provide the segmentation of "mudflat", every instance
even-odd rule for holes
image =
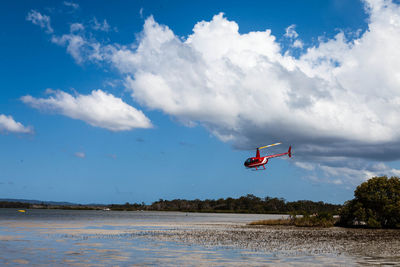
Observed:
[[[291,226],[259,226],[237,225],[197,225],[187,228],[180,229],[180,227],[166,231],[149,231],[144,234],[164,240],[184,242],[212,246],[236,247],[269,252],[275,252],[287,254],[322,254],[326,253],[343,254],[366,257],[398,257],[400,261],[400,230],[351,229],[338,227],[326,228],[306,228]]]
[[[228,265],[247,266],[272,265],[284,266],[325,265],[333,266],[382,265],[400,265],[400,230],[385,230],[334,228],[304,228],[289,226],[249,226],[249,222],[256,219],[264,219],[270,215],[221,214],[149,213],[109,212],[105,213],[79,212],[44,211],[31,217],[0,216],[0,265],[40,264],[100,266],[109,265],[129,266],[133,264],[144,265],[179,265],[183,266],[204,265],[223,266]]]

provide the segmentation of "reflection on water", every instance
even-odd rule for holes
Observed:
[[[125,266],[134,264],[143,265],[181,265],[186,266],[201,265],[210,266],[241,265],[319,266],[400,265],[399,244],[396,240],[399,232],[392,230],[380,230],[374,232],[370,230],[351,230],[338,228],[330,229],[302,229],[286,227],[270,228],[248,227],[246,223],[257,220],[282,217],[282,215],[216,214],[167,212],[125,212],[101,211],[28,210],[24,213],[19,213],[14,209],[0,209],[0,265],[43,265],[108,266],[112,265]],[[380,253],[384,249],[388,253]]]

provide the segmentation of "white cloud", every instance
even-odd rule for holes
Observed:
[[[298,37],[298,33],[295,30],[296,25],[293,24],[291,25],[290,26],[286,28],[285,35],[283,36],[290,38],[296,38]]]
[[[295,165],[306,170],[310,171],[315,170],[315,165],[311,163],[305,162],[297,161],[296,160]]]
[[[78,152],[74,153],[74,156],[80,158],[85,158],[86,156],[87,155],[83,152]]]
[[[151,18],[147,19],[138,48],[134,51],[127,48],[117,49],[112,53],[112,62],[121,72],[127,74],[126,85],[132,92],[133,97],[150,108],[157,109],[186,120],[199,121],[204,124],[220,137],[232,137],[238,145],[252,147],[269,140],[300,141],[305,145],[326,144],[326,138],[343,142],[352,141],[369,143],[391,141],[395,134],[399,139],[399,131],[380,120],[379,113],[359,99],[357,94],[351,94],[352,88],[345,89],[329,76],[332,71],[338,71],[337,67],[330,65],[329,72],[320,74],[320,65],[326,66],[320,62],[320,56],[309,59],[310,55],[320,53],[327,44],[323,43],[320,47],[309,49],[309,53],[297,60],[289,56],[281,56],[279,45],[269,31],[238,34],[238,24],[226,19],[220,14],[210,22],[201,22],[196,25],[193,33],[183,42],[167,27],[159,25]],[[348,49],[351,44],[342,44]],[[368,86],[371,91],[377,90]],[[372,102],[380,99],[375,97]]]
[[[303,48],[303,42],[300,40],[295,40],[293,43],[293,47],[296,48],[301,48],[299,49]]]
[[[231,140],[237,147],[250,148],[278,141],[295,144],[298,161],[305,161],[307,157],[333,158],[340,155],[346,158],[358,158],[382,160],[400,158],[400,120],[398,116],[400,109],[400,77],[397,72],[400,68],[400,51],[397,46],[400,41],[399,5],[386,2],[382,5],[371,9],[369,29],[356,40],[347,40],[342,32],[333,39],[322,42],[317,46],[310,48],[297,59],[281,53],[280,45],[269,30],[244,34],[238,32],[238,25],[219,14],[209,22],[202,21],[196,24],[192,34],[183,41],[166,26],[160,25],[151,17],[146,20],[138,47],[133,49],[115,46],[110,58],[114,66],[127,76],[126,85],[132,92],[132,96],[141,103],[153,109],[157,109],[186,121],[199,122],[224,141]],[[293,25],[287,29],[287,37],[298,38]],[[342,166],[346,167],[345,161],[341,161]]]
[[[105,128],[112,131],[119,131],[130,130],[136,128],[148,128],[152,127],[150,120],[140,111],[122,101],[121,99],[100,90],[95,90],[89,95],[84,95],[78,94],[75,96],[69,94],[62,91],[50,91],[53,95],[47,98],[35,98],[29,95],[21,97],[21,100],[25,103],[37,109],[59,113],[71,118],[82,120],[91,125],[97,127]]]
[[[102,45],[94,40],[88,40],[82,35],[71,34],[61,38],[58,43],[67,45],[68,52],[81,62],[85,60],[103,60],[109,62],[125,76],[125,83],[135,100],[148,107],[173,116],[188,125],[199,123],[223,141],[230,141],[238,148],[251,148],[280,141],[293,144],[296,149],[296,161],[310,170],[317,169],[333,177],[341,171],[348,173],[347,177],[374,174],[368,168],[370,161],[387,161],[400,159],[400,75],[398,71],[400,67],[400,10],[399,5],[386,0],[366,0],[365,4],[369,13],[368,29],[362,34],[354,34],[352,39],[347,39],[344,33],[340,32],[332,39],[319,41],[318,45],[308,48],[296,59],[288,53],[282,54],[281,45],[269,30],[239,34],[237,22],[230,21],[221,14],[214,16],[211,21],[201,21],[194,26],[193,33],[185,38],[178,37],[166,26],[158,24],[152,17],[146,19],[143,31],[135,45]],[[294,24],[286,29],[285,36],[293,41],[292,48],[303,48]],[[352,166],[353,159],[361,163],[356,167]],[[397,170],[385,169],[396,174]],[[332,183],[340,183],[337,177]]]
[[[110,26],[106,20],[105,18],[103,22],[99,22],[95,16],[92,21],[93,24],[92,27],[94,30],[107,32],[110,31],[111,27]]]
[[[74,23],[70,25],[70,31],[71,33],[84,30],[84,28],[83,24],[79,23]]]
[[[293,48],[297,48],[302,49],[303,47],[303,43],[301,40],[297,39],[299,35],[295,30],[296,25],[293,24],[286,28],[284,36],[290,40],[291,42],[291,47]]]
[[[6,115],[0,114],[0,133],[2,132],[21,133],[33,133],[33,129],[31,127],[27,127],[20,123],[15,121],[12,116],[8,116]]]
[[[358,160],[354,160],[355,162],[344,163],[342,162],[330,162],[334,164],[332,165],[326,162],[315,163],[315,162],[306,164],[302,162],[296,162],[297,166],[306,170],[309,171],[307,177],[308,178],[313,181],[323,181],[323,182],[335,184],[343,184],[345,180],[346,184],[358,185],[361,181],[365,181],[371,177],[380,176],[400,176],[400,170],[390,167],[383,163],[366,163],[362,161]],[[319,178],[316,180],[315,177]]]
[[[70,7],[74,9],[78,9],[79,8],[79,4],[69,1],[64,1],[63,4],[68,7]]]
[[[85,61],[100,61],[104,59],[106,47],[102,47],[99,42],[92,38],[87,38],[85,35],[85,28],[83,24],[79,23],[74,23],[70,25],[70,33],[59,36],[55,35],[52,35],[51,41],[56,44],[62,46],[66,46],[67,51],[74,59],[78,64],[82,64]],[[108,23],[105,20],[104,23]]]
[[[96,41],[92,38],[87,38],[85,35],[85,26],[81,23],[72,23],[70,26],[70,33],[59,36],[54,34],[51,35],[51,41],[56,44],[62,46],[66,46],[67,51],[74,59],[78,64],[80,64],[87,60],[96,61],[104,60],[102,59],[104,51],[100,51],[102,48],[99,42]],[[41,14],[35,10],[31,10],[27,16],[27,20],[31,21],[34,24],[38,25],[42,28],[46,29],[46,33],[52,33],[54,32],[50,24],[50,17]],[[102,23],[97,22],[96,18],[94,18],[94,25],[92,28],[102,31],[109,31],[110,27],[106,20]],[[64,2],[65,6],[66,5],[74,6],[75,4],[71,2]],[[116,28],[113,29],[116,31]]]
[[[50,17],[46,15],[42,15],[42,14],[35,10],[31,10],[28,14],[26,18],[26,20],[30,21],[34,24],[39,26],[44,29],[45,29],[46,33],[53,33],[53,30],[50,23]]]
[[[74,59],[78,64],[82,64],[84,61],[88,60],[95,61],[99,61],[103,60],[103,55],[101,50],[101,45],[97,41],[89,40],[84,36],[82,30],[85,29],[80,26],[82,24],[72,24],[71,27],[71,33],[60,36],[53,35],[51,40],[52,42],[61,46],[66,46],[67,51]]]
[[[52,36],[52,42],[57,44],[60,45],[66,45],[67,47],[67,51],[75,60],[79,64],[83,62],[84,60],[82,53],[83,49],[87,47],[88,43],[82,36],[73,34],[72,33],[70,34],[65,34],[60,37],[56,36]]]

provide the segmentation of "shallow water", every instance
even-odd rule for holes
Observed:
[[[224,266],[228,265],[243,266],[277,265],[282,266],[315,266],[400,265],[398,231],[390,230],[351,230],[339,228],[325,229],[311,229],[284,227],[250,227],[245,225],[252,221],[264,219],[281,218],[283,215],[221,214],[167,212],[132,212],[98,211],[42,210],[29,210],[25,213],[20,213],[15,209],[0,209],[0,265],[17,266],[25,265],[72,266],[130,266],[134,265],[191,266]]]

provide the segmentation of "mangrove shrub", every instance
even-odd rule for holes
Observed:
[[[387,178],[386,176],[381,177],[374,177],[363,183],[357,187],[354,193],[355,199],[346,202],[340,213],[340,224],[344,226],[364,226],[372,228],[400,228],[400,178],[396,177]]]

